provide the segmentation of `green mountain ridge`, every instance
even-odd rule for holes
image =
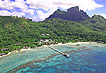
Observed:
[[[47,39],[53,41],[54,43],[59,42],[65,43],[70,42],[79,42],[77,41],[84,42],[90,41],[93,42],[101,42],[106,43],[106,18],[105,20],[102,16],[96,15],[93,16],[93,17],[84,21],[77,22],[64,20],[56,18],[51,19],[40,22],[34,22],[25,18],[21,18],[9,16],[0,16],[0,49],[1,49],[0,53],[8,53],[10,51],[22,49],[24,47],[37,47],[43,45],[45,44],[39,44],[40,40],[45,40]],[[3,50],[4,48],[8,48],[8,50]]]
[[[83,24],[86,28],[87,27],[93,30],[93,31],[97,31],[103,33],[105,33],[106,35],[106,19],[103,17],[99,15],[94,15],[93,17],[88,20],[86,20],[82,22],[79,23]]]

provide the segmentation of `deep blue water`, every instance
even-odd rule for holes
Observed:
[[[68,53],[70,56],[71,57],[67,58],[56,52],[48,48],[38,48],[36,51],[35,49],[28,51],[18,52],[20,53],[10,55],[1,59],[0,60],[0,71],[1,71],[0,73],[4,73],[6,72],[13,73],[11,72],[16,73],[106,73],[106,45],[100,44],[95,44],[89,43],[91,44],[80,44],[80,46],[72,45],[65,45],[55,46],[53,47],[61,51]],[[7,59],[9,59],[8,61],[4,61]],[[3,64],[2,62],[3,60]]]

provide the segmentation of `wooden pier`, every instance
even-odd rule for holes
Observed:
[[[71,56],[66,53],[64,53],[52,47],[48,46],[48,47],[57,52],[68,58]]]

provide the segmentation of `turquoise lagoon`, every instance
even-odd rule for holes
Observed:
[[[49,48],[48,47],[36,48],[29,50],[19,52],[10,54],[11,55],[0,58],[0,73],[106,73],[106,45],[94,43],[90,43],[86,44],[80,44],[79,46],[68,44],[69,45],[65,45],[51,46],[57,49],[70,55],[70,57],[68,58],[65,57]]]

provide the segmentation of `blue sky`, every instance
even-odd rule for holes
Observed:
[[[103,5],[103,7],[97,8],[95,10],[87,11],[85,12],[89,13],[87,14],[91,16],[95,14],[101,15],[105,17],[106,19],[106,0],[93,0],[98,4]]]
[[[65,10],[72,7],[77,6],[79,6],[80,9],[86,11],[89,16],[91,17],[95,14],[97,15],[101,15],[106,18],[106,0],[0,0],[0,16],[16,16],[20,17],[24,16],[24,17],[32,19],[34,21],[41,21],[46,20],[44,19],[48,17],[52,14],[59,8],[63,10]]]

